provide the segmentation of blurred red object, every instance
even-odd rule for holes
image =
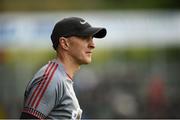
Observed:
[[[167,102],[166,89],[165,83],[161,76],[156,76],[154,77],[153,77],[149,85],[148,90],[148,108],[149,112],[152,117],[160,118],[164,116],[166,111],[167,106]]]

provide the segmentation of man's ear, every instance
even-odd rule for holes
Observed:
[[[68,39],[64,37],[60,37],[59,40],[60,45],[62,49],[67,50],[69,49],[69,44]]]

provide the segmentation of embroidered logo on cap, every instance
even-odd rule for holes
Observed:
[[[80,24],[85,24],[87,22],[85,21],[80,21]]]

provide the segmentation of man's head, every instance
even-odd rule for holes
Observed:
[[[54,28],[51,35],[51,39],[53,44],[53,48],[56,50],[58,46],[59,40],[60,37],[64,37],[77,36],[84,37],[91,36],[97,38],[102,38],[106,36],[106,30],[105,28],[93,27],[87,22],[84,19],[76,17],[68,17],[70,18],[65,18],[55,24]]]
[[[93,38],[102,38],[106,36],[106,30],[105,28],[93,27],[83,19],[82,18],[74,17],[68,17],[70,18],[65,18],[62,20],[56,23],[53,30],[51,35],[51,39],[53,44],[53,48],[58,52],[59,48],[61,48],[62,51],[66,51],[69,55],[75,59],[78,64],[86,64],[91,62],[91,57],[92,51],[95,47],[93,40]]]

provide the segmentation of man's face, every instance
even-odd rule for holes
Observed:
[[[94,45],[93,38],[91,37],[77,37],[73,36],[68,38],[69,48],[68,53],[73,59],[76,63],[80,65],[83,64],[88,64],[91,62],[92,52],[92,51],[95,47],[95,43]]]

